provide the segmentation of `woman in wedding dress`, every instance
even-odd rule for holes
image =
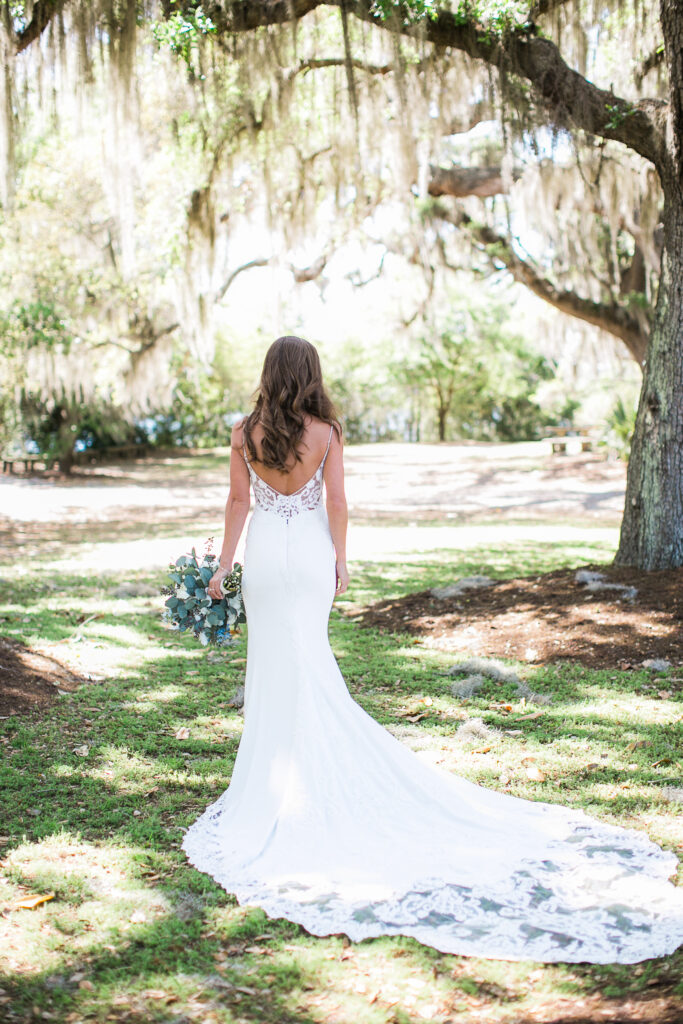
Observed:
[[[273,343],[266,356],[255,409],[233,432],[225,533],[218,571],[209,586],[217,598],[221,579],[229,572],[250,505],[250,482],[256,498],[244,554],[243,595],[249,630],[243,732],[229,788],[189,827],[181,844],[190,861],[244,903],[258,905],[270,916],[294,920],[315,935],[346,933],[352,941],[385,934],[409,935],[444,952],[514,960],[629,963],[672,953],[683,941],[683,892],[668,881],[678,862],[640,831],[616,827],[560,805],[529,801],[481,787],[425,762],[371,718],[350,696],[327,640],[328,617],[335,594],[343,593],[349,583],[345,557],[346,516],[341,431],[325,391],[316,348],[300,338],[284,337]]]

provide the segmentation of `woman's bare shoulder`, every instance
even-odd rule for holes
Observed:
[[[316,418],[311,418],[306,428],[304,437],[305,441],[308,446],[317,448],[326,446],[330,435],[330,423]],[[336,434],[335,430],[332,434]]]

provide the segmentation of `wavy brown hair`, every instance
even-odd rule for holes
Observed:
[[[250,459],[261,462],[264,466],[286,472],[291,466],[291,456],[301,462],[299,448],[305,428],[306,416],[312,416],[333,426],[341,438],[341,430],[334,407],[324,387],[320,362],[317,350],[310,342],[295,336],[283,336],[273,342],[266,353],[254,409],[244,422],[243,429],[245,443]],[[252,432],[257,423],[262,425],[261,458],[258,458]]]

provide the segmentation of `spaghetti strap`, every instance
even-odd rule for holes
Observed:
[[[321,464],[321,469],[324,465],[330,448],[334,426],[332,424],[330,427],[330,433],[328,439],[326,450]]]

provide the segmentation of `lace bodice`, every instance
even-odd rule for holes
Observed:
[[[253,468],[243,444],[243,455],[248,468],[252,484],[257,508],[274,513],[287,521],[304,511],[316,509],[322,504],[324,467],[331,443],[333,427],[331,427],[326,450],[321,462],[313,476],[300,488],[291,494],[286,495],[276,490],[258,475]]]

